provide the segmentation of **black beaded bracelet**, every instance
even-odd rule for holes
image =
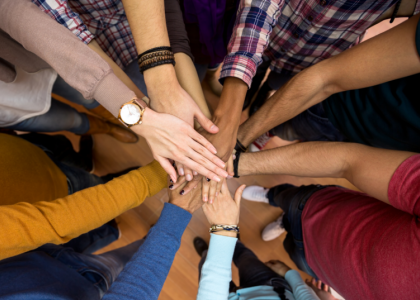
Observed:
[[[140,71],[143,75],[143,72],[151,68],[162,65],[167,64],[173,64],[171,65],[175,66],[175,60],[173,59],[168,59],[164,60],[145,65],[144,67],[140,68]]]
[[[172,48],[167,46],[163,46],[161,47],[156,47],[148,50],[138,55],[137,59],[139,60],[143,56],[150,53],[160,51],[171,51],[172,53]]]
[[[238,152],[238,150],[235,154],[236,157],[235,158],[233,162],[234,171],[234,175],[233,177],[237,178],[241,177],[238,175],[238,171],[239,159],[242,152]]]

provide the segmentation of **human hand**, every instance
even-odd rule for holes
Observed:
[[[236,191],[233,200],[228,189],[226,180],[223,180],[221,191],[216,200],[212,204],[206,203],[203,206],[203,211],[208,221],[212,225],[237,225],[239,222],[240,208],[240,204],[242,195],[245,185],[241,185]]]
[[[182,184],[178,188],[168,189],[169,199],[169,203],[176,205],[192,214],[204,204],[201,200],[201,192],[199,186],[190,193],[188,195],[182,196],[180,192],[187,182],[184,177],[180,177],[178,182]],[[170,182],[169,185],[173,185]]]
[[[275,272],[281,276],[284,277],[289,270],[291,270],[292,269],[282,262],[278,260],[271,260],[265,263],[268,267],[269,267]]]
[[[305,280],[306,284],[313,289],[313,290],[321,300],[337,300],[329,291],[329,286],[325,284],[323,284],[323,282],[319,280],[317,282],[317,280],[313,278],[312,280]]]
[[[177,182],[177,176],[174,168],[168,159],[171,159],[184,165],[211,179],[218,181],[220,180],[219,176],[223,177],[227,177],[227,172],[223,169],[226,164],[214,155],[215,151],[214,147],[203,137],[185,122],[178,118],[169,114],[157,113],[146,107],[141,125],[132,126],[132,130],[145,138],[152,151],[154,157],[161,165],[170,176],[173,182]]]
[[[213,134],[219,132],[217,126],[205,116],[199,107],[191,97],[180,85],[177,79],[174,69],[172,65],[163,65],[158,67],[147,70],[144,74],[149,96],[151,100],[150,107],[157,112],[170,114],[175,116],[186,122],[192,127],[194,127],[194,120],[196,120],[206,132]],[[192,180],[194,175],[197,175],[197,170],[191,168],[177,161],[176,163],[179,176],[185,176],[188,181]]]

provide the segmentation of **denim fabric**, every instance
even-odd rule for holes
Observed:
[[[267,195],[270,205],[279,207],[284,211],[283,224],[287,232],[287,236],[283,244],[290,257],[295,263],[299,269],[305,272],[315,278],[317,278],[316,274],[312,271],[307,262],[304,250],[303,234],[302,229],[302,222],[301,218],[303,210],[307,201],[312,195],[314,193],[326,187],[325,186],[317,185],[313,185],[297,187],[289,184],[282,184],[270,189]]]
[[[39,132],[46,132],[69,131],[80,135],[86,133],[90,128],[88,119],[86,114],[78,112],[77,110],[68,105],[53,99],[51,101],[51,106],[48,112],[42,115],[27,119],[17,124],[7,127],[10,129],[22,131]],[[99,106],[99,103],[92,99],[86,99],[76,90],[69,85],[59,76],[58,77],[54,84],[52,92],[74,103],[82,105],[89,110]]]
[[[124,70],[124,71],[127,75],[140,90],[144,95],[148,96],[147,89],[145,82],[144,77],[140,72],[137,60],[133,60]]]
[[[88,119],[86,114],[78,112],[77,110],[66,104],[52,98],[51,102],[51,106],[48,112],[42,115],[30,118],[11,126],[7,127],[7,128],[20,131],[41,132],[46,132],[69,131],[78,135],[85,134],[90,128]]]
[[[284,295],[284,290],[294,291],[292,289],[286,280],[263,263],[258,258],[254,253],[238,240],[235,249],[233,257],[233,261],[238,268],[240,281],[240,287],[237,287],[231,280],[229,292],[236,292],[237,289],[242,288],[246,288],[264,285],[273,286],[274,290],[280,295]],[[199,277],[201,274],[201,270],[207,255],[207,251],[204,251],[199,264]]]
[[[204,79],[206,74],[209,67],[209,65],[207,64],[200,64],[194,63],[194,65],[196,69],[200,82],[202,82]]]
[[[271,130],[270,133],[283,139],[291,141],[298,139],[302,141],[344,141],[346,140],[345,136],[338,131],[326,116],[322,103],[320,103],[315,105],[298,115],[282,124],[279,125]]]

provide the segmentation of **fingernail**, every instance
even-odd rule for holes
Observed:
[[[210,182],[211,180],[212,179],[206,178],[207,182]]]
[[[208,200],[207,196],[204,196],[203,199],[204,202],[207,202]]]
[[[173,187],[173,185],[171,185],[170,184],[169,189],[172,189]]]
[[[184,175],[184,171],[183,168],[181,168],[180,167],[179,172],[182,177]]]
[[[217,149],[213,146],[211,146],[211,149],[214,154],[217,154]]]
[[[217,197],[219,193],[220,192],[216,192],[215,196],[216,194],[216,198]]]
[[[170,177],[170,182],[173,183],[173,181]]]
[[[219,128],[217,126],[213,124],[210,128],[211,130]]]
[[[236,159],[236,155],[233,154],[233,160],[235,160]]]
[[[186,177],[187,181],[191,181],[192,180],[192,176],[189,174],[187,174]]]
[[[212,204],[213,203],[213,199],[211,198],[210,197],[209,203]]]
[[[184,195],[185,191],[183,189],[180,193],[180,195]]]
[[[193,175],[195,176],[199,174],[195,171],[193,171]]]
[[[221,181],[219,177],[218,176],[214,176],[213,179],[214,180],[218,182],[220,182]]]

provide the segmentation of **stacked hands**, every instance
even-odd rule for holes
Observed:
[[[145,138],[152,151],[154,157],[161,165],[169,175],[173,184],[171,188],[177,191],[181,184],[183,188],[178,192],[182,195],[187,194],[201,184],[203,201],[212,203],[221,191],[223,179],[233,175],[233,162],[231,154],[234,146],[226,142],[225,136],[213,122],[206,117],[191,97],[179,84],[175,75],[164,74],[160,72],[172,72],[174,68],[168,69],[163,66],[159,68],[154,68],[152,72],[148,71],[144,73],[150,99],[150,108],[146,108],[141,125],[132,127],[133,131]],[[223,143],[229,145],[225,147],[221,144],[219,148],[223,148],[220,154],[209,140],[216,144]],[[168,87],[163,89],[155,84],[165,77],[165,83]],[[197,131],[193,128],[195,119],[201,126]],[[186,180],[189,184],[183,184]],[[229,140],[233,139],[231,134]]]

